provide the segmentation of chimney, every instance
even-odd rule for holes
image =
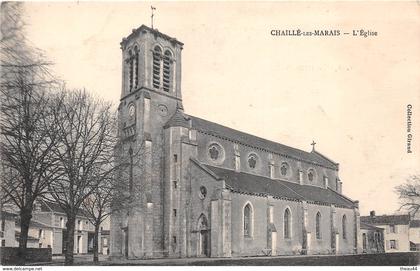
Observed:
[[[371,218],[375,217],[375,211],[373,210],[371,211],[370,212],[370,217],[373,217]]]

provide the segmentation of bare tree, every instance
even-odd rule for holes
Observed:
[[[55,111],[52,113],[56,127],[54,133],[49,133],[50,138],[58,137],[59,143],[58,147],[53,150],[53,157],[58,161],[55,173],[56,178],[54,182],[50,183],[48,189],[51,197],[59,204],[66,214],[67,218],[67,234],[65,258],[65,265],[73,265],[74,233],[76,216],[85,201],[95,193],[104,181],[110,177],[115,168],[113,152],[116,138],[115,116],[112,111],[112,105],[85,93],[86,91],[79,90],[77,91],[66,91],[61,94],[63,101],[62,106],[58,107],[54,106]]]
[[[111,210],[112,192],[113,187],[112,180],[113,182],[112,176],[109,176],[102,181],[94,190],[91,195],[87,197],[83,202],[82,207],[85,214],[94,227],[93,252],[93,261],[98,263],[99,243],[99,233],[101,225],[111,214]]]
[[[416,175],[412,175],[407,179],[405,183],[396,187],[395,191],[399,196],[401,206],[400,209],[407,209],[412,216],[416,215],[420,208],[420,176]]]
[[[27,246],[28,231],[32,213],[33,205],[36,199],[46,192],[47,185],[52,179],[52,168],[54,161],[50,154],[57,142],[56,137],[45,137],[55,128],[50,113],[50,90],[57,86],[57,81],[50,73],[48,67],[50,63],[46,62],[38,50],[27,45],[22,32],[23,23],[21,19],[22,5],[18,3],[6,2],[1,4],[1,29],[2,33],[1,46],[1,75],[0,88],[2,101],[1,106],[0,126],[1,132],[0,146],[1,160],[1,193],[2,203],[13,203],[20,212],[21,230],[19,244],[21,259],[25,260],[24,253]]]

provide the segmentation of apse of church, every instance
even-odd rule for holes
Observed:
[[[116,257],[141,258],[174,257],[224,257],[268,255],[330,254],[345,254],[357,252],[361,245],[358,239],[359,223],[358,203],[342,195],[342,183],[338,175],[339,165],[316,150],[314,142],[311,153],[248,134],[186,114],[183,108],[181,92],[181,59],[182,43],[154,29],[142,25],[121,42],[123,70],[121,100],[119,108],[119,143],[116,148],[117,154],[128,159],[130,166],[117,176],[122,182],[129,181],[128,189],[134,205],[111,215],[111,256]]]

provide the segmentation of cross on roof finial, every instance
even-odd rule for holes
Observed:
[[[152,6],[151,7],[151,13],[152,11],[151,18],[151,27],[153,30],[153,24],[154,10],[156,10],[156,8]]]
[[[315,148],[316,142],[313,140],[311,144],[312,146],[312,151],[315,151]]]

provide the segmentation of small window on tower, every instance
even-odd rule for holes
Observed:
[[[176,189],[177,189],[178,186],[177,181],[173,181],[173,188]]]
[[[173,162],[176,163],[178,162],[178,158],[177,154],[174,154],[173,158]]]
[[[176,217],[177,215],[177,209],[173,209],[173,216]]]

